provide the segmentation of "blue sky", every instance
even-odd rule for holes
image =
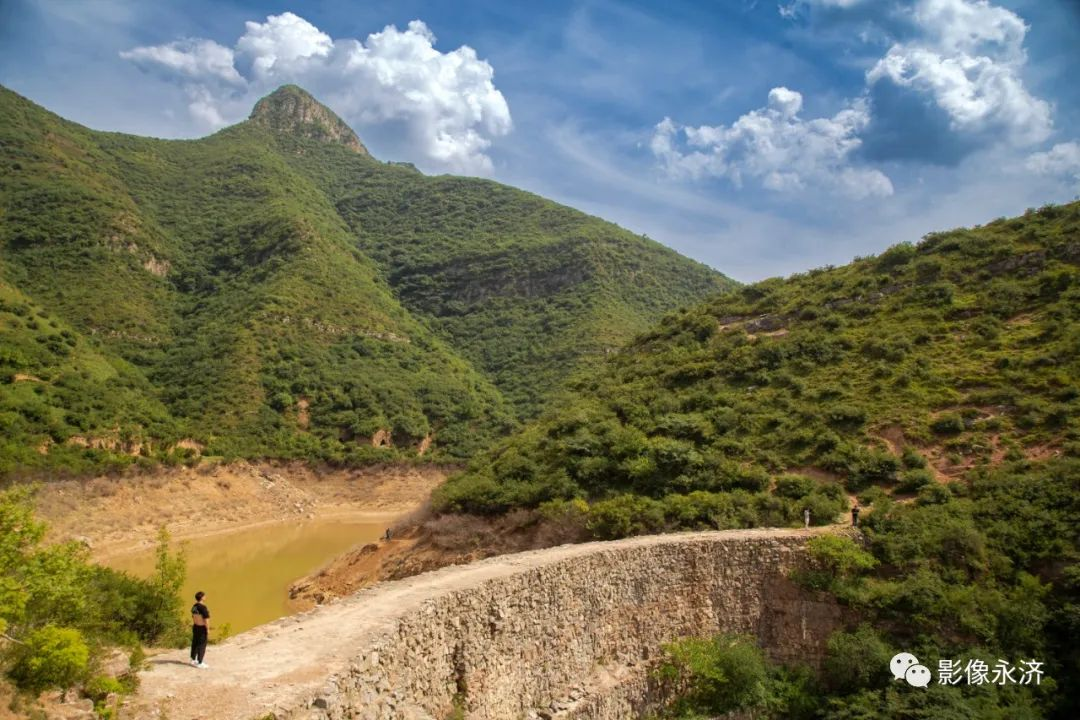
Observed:
[[[287,81],[305,86],[347,120],[379,159],[412,161],[426,171],[484,175],[551,197],[652,237],[745,282],[843,262],[935,230],[981,222],[1080,195],[1080,86],[1071,75],[1080,64],[1080,4],[1066,0],[771,0],[542,2],[252,2],[76,0],[0,0],[0,82],[59,114],[94,128],[165,137],[196,137],[246,117],[254,100]]]

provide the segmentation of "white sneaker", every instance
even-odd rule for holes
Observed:
[[[201,669],[209,669],[210,667],[209,665],[204,662],[202,663],[197,663],[197,667]]]
[[[192,659],[191,661],[190,659],[190,665],[194,667],[198,667],[199,666],[199,662],[196,660]]]

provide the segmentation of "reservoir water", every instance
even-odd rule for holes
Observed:
[[[361,522],[334,520],[313,520],[271,524],[180,542],[186,548],[187,577],[183,590],[185,612],[193,602],[194,592],[201,590],[207,594],[204,601],[211,611],[212,638],[220,637],[220,632],[228,623],[230,633],[235,634],[290,613],[288,589],[292,582],[316,570],[351,547],[376,541],[393,520],[388,518],[375,522]],[[103,561],[107,566],[146,578],[154,571],[154,557],[151,551],[113,557]]]

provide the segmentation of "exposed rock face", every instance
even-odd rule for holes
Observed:
[[[167,663],[144,675],[134,717],[150,717],[163,706],[171,717],[191,717],[195,708],[181,704],[187,696],[197,697],[202,707],[216,707],[218,718],[245,720],[273,711],[276,718],[338,719],[446,718],[460,705],[468,718],[490,720],[533,717],[610,720],[639,716],[665,699],[647,672],[666,642],[679,637],[731,631],[755,635],[772,658],[815,663],[822,659],[827,637],[843,620],[840,607],[807,595],[787,579],[788,572],[805,562],[805,541],[823,529],[735,531],[647,537],[607,543],[590,543],[500,557],[372,587],[340,602],[245,633],[213,648],[220,672],[198,676]]]
[[[343,145],[362,155],[369,154],[353,130],[335,114],[298,86],[286,85],[258,101],[249,118],[251,122],[268,128],[274,131],[296,137],[307,138]]]

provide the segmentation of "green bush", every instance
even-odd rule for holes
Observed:
[[[903,451],[901,461],[904,468],[913,469],[925,468],[927,464],[927,460],[912,448],[906,447]]]
[[[892,678],[885,672],[893,653],[874,629],[867,625],[862,625],[853,632],[838,631],[832,634],[828,640],[822,675],[824,682],[831,692],[848,693],[864,689],[881,688]]]
[[[24,490],[10,490],[0,493],[0,617],[0,630],[11,639],[8,673],[22,687],[35,690],[50,687],[67,687],[80,680],[86,669],[89,644],[107,643],[137,646],[139,642],[169,641],[181,627],[182,610],[178,593],[184,574],[183,556],[169,553],[165,534],[160,539],[156,574],[149,580],[141,580],[88,563],[86,548],[76,543],[41,546],[45,527],[34,520],[30,495]],[[137,661],[138,649],[131,654]]]
[[[889,248],[878,257],[877,264],[879,271],[887,272],[891,271],[912,261],[916,256],[917,252],[915,246],[911,243],[900,243]]]
[[[590,507],[587,528],[599,539],[613,539],[656,532],[662,529],[664,524],[663,506],[658,501],[638,495],[624,494],[610,499],[596,502]]]
[[[121,681],[113,677],[105,675],[98,675],[92,677],[83,684],[82,692],[88,698],[97,703],[104,701],[111,694],[123,695],[127,693],[127,688]]]
[[[795,575],[804,585],[816,589],[827,589],[839,593],[854,586],[862,575],[878,566],[878,561],[874,556],[863,549],[850,537],[838,535],[825,535],[810,539],[806,544],[811,564],[808,569]]]
[[[941,504],[949,502],[952,498],[952,492],[948,486],[937,482],[931,482],[922,486],[918,492],[917,501],[920,505],[935,504]]]
[[[75,629],[47,625],[29,633],[14,649],[9,675],[20,688],[38,692],[51,688],[69,689],[84,679],[88,668],[89,649],[83,635]]]
[[[664,646],[665,657],[658,671],[661,677],[687,690],[676,703],[675,712],[699,712],[711,714],[725,713],[762,707],[769,699],[769,667],[762,652],[750,638],[736,635],[721,635],[710,639],[688,638]]]
[[[817,482],[811,478],[798,475],[783,475],[777,479],[774,491],[778,496],[794,499],[799,499],[804,497],[814,491],[817,487]]]
[[[921,488],[935,482],[935,476],[928,470],[919,468],[907,470],[901,473],[895,489],[897,492],[908,493],[918,492]]]
[[[941,435],[955,435],[965,430],[965,423],[963,417],[956,413],[944,413],[930,422],[930,429],[935,433]]]

